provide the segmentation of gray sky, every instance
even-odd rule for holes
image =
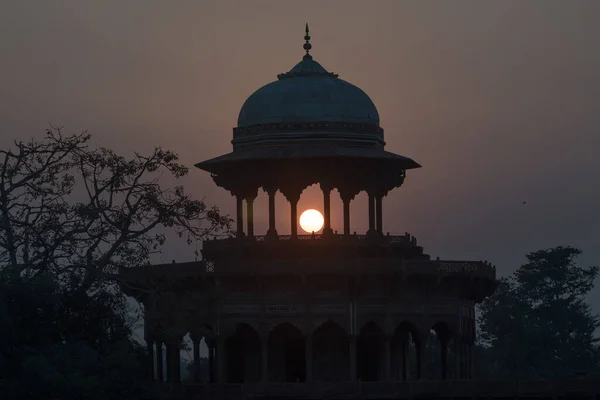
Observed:
[[[600,260],[600,208],[598,203],[600,167],[596,156],[600,143],[600,53],[598,49],[600,1],[331,1],[254,1],[58,0],[48,1],[6,0],[0,3],[0,145],[16,138],[40,137],[48,124],[63,125],[72,133],[88,128],[98,143],[124,152],[149,150],[157,144],[176,150],[187,165],[230,151],[231,131],[244,100],[254,91],[301,60],[305,21],[310,24],[314,56],[324,67],[365,90],[378,107],[389,150],[416,159],[424,168],[409,172],[405,185],[384,199],[384,231],[413,234],[431,255],[451,259],[486,259],[497,265],[501,275],[511,272],[524,261],[524,253],[561,244],[582,247],[586,264]],[[214,185],[207,173],[194,169],[184,182],[189,190],[233,214],[234,204],[228,193]],[[367,231],[367,208],[364,194],[352,206],[352,230]],[[267,231],[267,205],[264,193],[256,202],[257,233]],[[319,190],[310,187],[301,198],[300,208],[322,208]],[[281,195],[278,199],[278,231],[289,232],[289,209]],[[341,201],[335,196],[332,204],[334,229],[341,230]],[[182,261],[193,258],[192,251],[171,250],[164,258]],[[600,310],[600,295],[597,289],[593,299]]]

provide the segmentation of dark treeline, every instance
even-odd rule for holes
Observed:
[[[148,156],[137,155],[128,160],[105,148],[90,148],[87,134],[64,137],[58,130],[50,130],[44,140],[15,144],[12,148],[0,151],[0,391],[3,399],[152,399],[160,396],[143,384],[148,376],[145,348],[132,337],[133,320],[119,285],[128,285],[119,279],[118,269],[145,264],[167,241],[166,230],[171,230],[191,243],[213,235],[228,233],[230,219],[200,201],[191,199],[181,187],[163,188],[156,178],[163,172],[178,178],[188,172],[173,153],[158,149]],[[496,293],[480,306],[477,379],[556,379],[583,373],[593,375],[599,372],[600,351],[595,333],[600,323],[585,300],[598,274],[598,267],[582,267],[577,262],[580,250],[569,247],[558,247],[528,254],[526,263],[511,276],[500,280]]]

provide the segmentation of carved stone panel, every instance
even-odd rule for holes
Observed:
[[[425,304],[408,304],[396,303],[390,305],[390,312],[398,314],[424,314],[426,310]]]
[[[260,306],[256,304],[226,304],[221,306],[221,312],[224,314],[258,314],[260,311]]]
[[[440,264],[440,271],[444,273],[465,273],[474,272],[478,271],[478,263],[474,262],[468,262],[446,261],[442,261]]]
[[[266,314],[275,315],[295,315],[300,314],[305,312],[305,306],[302,304],[265,304],[265,310]]]
[[[347,308],[346,304],[342,303],[326,303],[324,304],[318,303],[311,306],[311,311],[316,314],[338,314],[346,312]]]
[[[357,313],[385,313],[386,311],[386,305],[382,304],[360,304],[362,305],[358,305]]]

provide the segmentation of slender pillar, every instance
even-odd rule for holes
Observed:
[[[148,356],[147,368],[149,369],[148,374],[149,380],[152,381],[154,380],[154,340],[150,338],[146,338],[147,350],[147,358]]]
[[[267,383],[268,381],[268,337],[264,338],[261,338],[261,364],[262,370],[261,379],[263,383]]]
[[[313,380],[313,338],[312,333],[306,334],[305,343],[305,364],[306,372],[305,370],[306,379],[306,383],[311,383]]]
[[[171,339],[167,343],[167,378],[168,382],[173,383],[180,383],[180,354],[179,341]]]
[[[216,351],[217,355],[217,376],[218,382],[223,384],[227,382],[226,369],[225,345],[225,338],[222,336],[218,336],[217,343]]]
[[[468,379],[473,379],[474,373],[473,353],[473,347],[474,347],[472,343],[467,344],[468,352],[468,365],[469,363],[468,374],[469,374]]]
[[[374,195],[370,194],[369,193],[368,200],[368,214],[369,226],[368,233],[371,234],[375,232],[375,199]]]
[[[333,233],[331,226],[330,198],[331,187],[321,184],[321,188],[323,193],[324,217],[323,235],[329,235]]]
[[[349,345],[350,347],[349,351],[350,353],[350,381],[354,383],[357,379],[357,357],[356,353],[357,345],[357,335],[350,335]]]
[[[193,351],[194,373],[194,381],[198,383],[199,382],[201,381],[200,357],[199,350],[200,338],[196,337],[193,338]]]
[[[452,350],[454,357],[454,364],[452,367],[454,371],[453,374],[453,378],[459,380],[457,379],[461,379],[461,374],[460,361],[461,357],[460,352],[460,338],[458,335],[454,335],[452,339]]]
[[[268,195],[269,215],[269,227],[267,232],[267,236],[277,236],[277,233],[275,223],[275,201],[276,189],[269,188],[267,191]]]
[[[378,234],[383,234],[382,219],[383,221],[382,214],[382,196],[377,196],[375,197],[376,209],[376,230]]]
[[[390,370],[391,372],[391,359],[390,355],[391,351],[391,338],[389,335],[385,335],[383,339],[383,360],[384,364],[383,369],[383,381],[389,381],[391,378]]]
[[[157,341],[156,342],[156,352],[157,374],[157,381],[160,382],[164,382],[164,370],[163,349],[163,342],[159,340]]]
[[[214,340],[207,340],[208,354],[208,360],[209,378],[208,376],[209,383],[215,383],[215,357],[216,345]]]
[[[417,349],[417,380],[424,380],[424,374],[426,370],[426,363],[427,353],[426,349],[427,343],[427,337],[425,334],[421,334],[419,340],[416,347]]]
[[[236,201],[237,223],[237,229],[236,233],[237,237],[243,237],[244,235],[243,222],[243,201],[242,197],[238,196],[236,196]]]
[[[252,237],[254,236],[253,213],[253,203],[255,199],[255,197],[247,197],[246,199],[247,211],[247,233],[248,237]]]
[[[295,197],[290,200],[291,214],[291,234],[292,238],[297,238],[298,223],[297,208],[297,204],[299,200],[299,197]]]
[[[346,199],[342,199],[343,203],[343,207],[344,229],[344,235],[349,237],[350,233],[350,199],[348,198],[344,198]]]
[[[408,377],[408,357],[409,341],[410,339],[408,334],[402,335],[401,342],[401,381],[407,381]]]
[[[441,379],[443,380],[447,380],[448,378],[448,356],[447,358],[448,350],[448,338],[444,337],[440,338],[441,360]]]

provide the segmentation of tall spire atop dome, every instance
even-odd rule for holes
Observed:
[[[305,56],[302,58],[307,59],[312,59],[312,57],[309,53],[310,49],[311,51],[312,46],[310,43],[311,36],[310,38],[309,34],[309,30],[308,23],[306,23],[304,40],[306,41],[303,47],[306,52]]]

